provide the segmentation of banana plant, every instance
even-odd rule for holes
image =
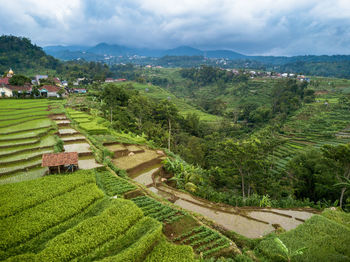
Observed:
[[[294,251],[290,249],[288,249],[284,243],[277,237],[275,238],[274,239],[275,244],[276,243],[278,247],[282,252],[282,254],[276,254],[283,259],[288,262],[292,261],[292,258],[299,255],[302,255],[307,248],[305,247],[300,248]]]

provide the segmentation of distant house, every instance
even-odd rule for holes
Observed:
[[[112,83],[116,81],[112,78],[106,78],[105,81],[107,83]]]
[[[9,89],[7,85],[3,85],[1,86],[0,84],[0,97],[12,97],[13,95],[13,93],[11,89]]]
[[[60,86],[62,84],[60,80],[58,79],[60,78],[55,77],[54,79],[53,77],[53,81],[56,85]]]
[[[127,79],[121,78],[114,80],[117,82],[123,82],[127,81]]]
[[[42,167],[48,167],[49,169],[49,174],[55,173],[68,172],[73,172],[78,169],[78,153],[76,152],[64,152],[60,153],[55,153],[43,154],[42,157]]]
[[[9,85],[9,77],[4,77],[6,78],[0,78],[0,85],[4,84],[5,85]]]
[[[30,95],[32,91],[32,89],[31,85],[17,86],[8,85],[8,88],[12,91],[12,95],[13,97],[15,91],[16,92],[19,94]]]
[[[42,96],[53,97],[59,97],[58,91],[61,89],[60,87],[51,85],[45,85],[40,88],[39,89],[40,92]]]
[[[48,75],[37,75],[36,74],[35,79],[38,85],[39,83],[40,85],[40,79],[47,79],[48,77]]]
[[[68,86],[68,82],[64,80],[61,82],[64,87]]]
[[[74,88],[73,91],[73,93],[83,94],[87,93],[87,90],[83,88]]]

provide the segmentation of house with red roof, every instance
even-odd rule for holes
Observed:
[[[42,96],[53,97],[59,97],[58,91],[61,89],[60,87],[51,85],[45,85],[41,87],[40,86],[39,90]]]
[[[9,85],[9,77],[4,77],[6,78],[0,78],[0,85],[4,85],[2,84],[6,85]]]

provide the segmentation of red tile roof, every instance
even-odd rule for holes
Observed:
[[[43,154],[42,159],[42,167],[56,166],[65,165],[78,165],[78,153],[76,152],[64,152],[60,153],[57,153]]]
[[[0,78],[0,84],[3,84],[8,85],[9,83],[9,78],[7,77],[3,78]]]
[[[7,86],[10,90],[15,91],[23,91],[30,92],[32,89],[33,88],[29,85],[19,86],[15,86],[9,85]]]
[[[60,87],[49,85],[45,85],[40,88],[38,89],[40,90],[44,89],[48,91],[49,92],[58,92],[60,89]]]

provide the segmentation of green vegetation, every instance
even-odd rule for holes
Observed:
[[[349,219],[348,215],[338,211],[326,211],[326,215],[315,215],[297,228],[288,232],[280,234],[278,237],[285,244],[286,248],[292,252],[297,250],[304,249],[302,254],[293,257],[292,261],[348,261],[350,256],[348,245],[350,239],[349,228],[345,226],[339,221],[333,220],[333,215],[335,218],[344,217],[348,224]],[[283,251],[275,241],[275,236],[272,235],[264,240],[257,246],[256,251],[274,261],[288,261],[285,257]]]
[[[109,172],[105,171],[106,172],[96,172],[96,179],[97,183],[104,191],[108,196],[122,195],[127,192],[136,189],[136,187],[128,182],[124,179],[115,176]]]
[[[146,196],[142,196],[134,198],[131,200],[139,207],[143,210],[144,214],[151,217],[156,219],[161,222],[173,223],[174,222],[183,217],[185,214],[184,212],[163,204]]]
[[[103,193],[96,185],[95,177],[112,185],[116,188],[122,189],[126,184],[120,183],[121,179],[111,175],[107,175],[108,171],[80,171],[72,174],[48,176],[25,182],[0,186],[0,205],[3,212],[0,222],[2,231],[0,239],[0,258],[14,261],[31,259],[37,261],[64,261],[68,259],[75,259],[81,261],[93,261],[97,260],[112,261],[143,261],[147,256],[149,261],[156,261],[151,257],[160,258],[165,255],[159,254],[159,248],[166,247],[167,253],[165,257],[177,258],[181,261],[194,261],[193,254],[191,247],[176,246],[167,242],[162,234],[162,225],[151,217],[144,217],[143,213],[132,201],[120,199],[106,199]]]
[[[55,128],[55,124],[48,117],[48,115],[62,110],[61,106],[61,102],[54,102],[44,99],[28,99],[24,100],[4,99],[0,101],[0,163],[1,163],[0,174],[1,183],[17,181],[26,180],[30,177],[22,172],[26,171],[29,172],[33,178],[43,175],[46,169],[39,168],[41,161],[42,154],[53,152],[58,143],[57,137],[53,135]],[[49,107],[55,108],[56,112],[49,110]]]

